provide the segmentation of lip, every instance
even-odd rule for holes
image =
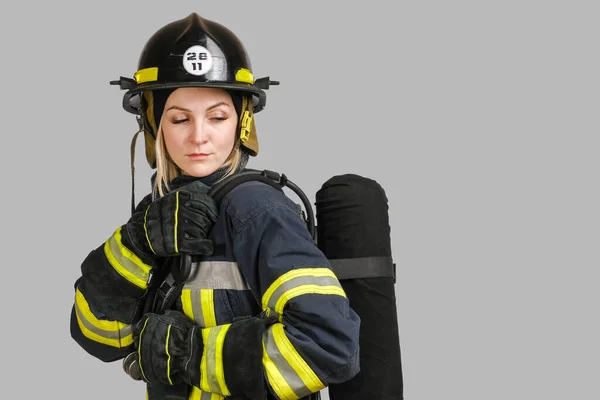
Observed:
[[[206,158],[211,155],[207,153],[191,153],[187,155],[187,157],[193,160],[199,160],[206,159]]]

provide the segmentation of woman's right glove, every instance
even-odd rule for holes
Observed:
[[[125,230],[134,246],[144,254],[160,256],[171,256],[183,253],[199,255],[211,255],[213,251],[213,242],[207,237],[218,217],[218,208],[216,203],[207,193],[210,188],[197,180],[152,202],[146,209],[144,213],[138,213],[125,226]]]

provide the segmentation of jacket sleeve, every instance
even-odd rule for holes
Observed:
[[[235,258],[255,297],[260,301],[263,313],[276,322],[267,326],[259,337],[260,345],[258,354],[251,350],[255,345],[251,343],[255,335],[241,324],[234,323],[229,327],[218,326],[204,329],[205,354],[217,354],[213,362],[203,361],[203,365],[213,365],[213,371],[206,369],[203,379],[207,382],[221,373],[231,393],[236,386],[248,387],[253,380],[265,380],[270,391],[280,399],[298,399],[321,390],[328,385],[345,381],[359,372],[359,317],[351,308],[345,293],[326,258],[313,241],[296,205],[282,193],[264,184],[252,182],[240,186],[231,192],[230,203],[222,203],[227,210]],[[207,385],[202,390],[215,389]]]
[[[70,327],[71,337],[87,352],[103,361],[108,362],[122,358],[133,350],[132,326],[141,316],[143,298],[152,274],[153,259],[136,250],[128,236],[123,230],[124,225],[117,228],[109,238],[98,247],[90,252],[81,265],[81,275],[76,281],[74,287],[75,294],[70,319]],[[143,213],[152,200],[149,194],[138,205],[134,213]]]

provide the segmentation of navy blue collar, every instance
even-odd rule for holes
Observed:
[[[207,186],[211,186],[226,173],[227,167],[219,169],[207,176],[203,177],[197,177],[185,175],[179,175],[169,182],[170,191],[190,183],[195,181],[199,181]],[[156,177],[156,171],[151,178],[151,183],[153,187]],[[246,169],[244,168],[242,171]]]

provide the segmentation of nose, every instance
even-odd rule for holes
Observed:
[[[197,121],[193,126],[190,132],[189,139],[192,144],[200,144],[205,143],[208,139],[208,134],[206,126],[204,126],[203,121]]]

